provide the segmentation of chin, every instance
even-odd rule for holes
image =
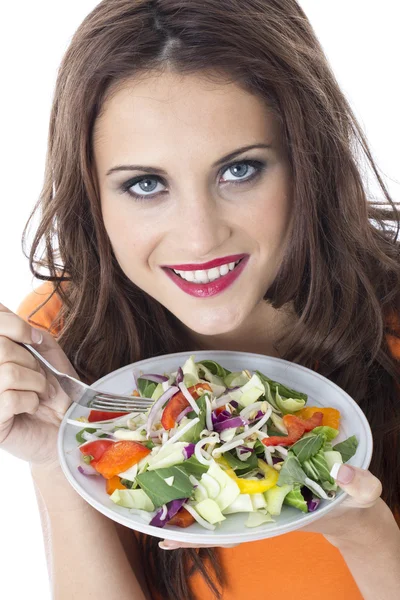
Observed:
[[[244,315],[233,309],[228,307],[224,308],[216,308],[210,311],[204,310],[199,310],[184,316],[180,320],[189,328],[193,331],[201,335],[212,336],[229,333],[237,329],[243,321]]]

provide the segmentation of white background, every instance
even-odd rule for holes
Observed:
[[[28,260],[23,256],[20,243],[22,230],[41,189],[45,157],[49,114],[57,69],[62,56],[76,28],[98,2],[91,0],[22,0],[2,5],[0,45],[1,86],[0,101],[1,130],[0,275],[0,302],[15,311],[26,294],[40,283],[33,280],[28,267]],[[400,132],[398,76],[400,46],[398,24],[398,3],[394,0],[369,1],[363,0],[301,0],[301,4],[314,27],[340,84],[367,134],[372,150],[393,198],[400,202],[399,165],[399,146]],[[0,594],[3,598],[20,599],[31,596],[49,599],[46,564],[39,515],[27,465],[0,450],[0,527],[1,537],[0,560],[1,569]]]

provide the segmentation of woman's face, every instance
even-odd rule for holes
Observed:
[[[129,81],[110,95],[96,124],[94,139],[95,160],[105,227],[118,262],[128,278],[169,310],[190,330],[206,336],[233,332],[245,323],[263,302],[263,297],[278,271],[290,231],[290,178],[289,167],[281,145],[279,129],[271,113],[260,99],[232,83],[213,83],[200,76],[163,73]]]

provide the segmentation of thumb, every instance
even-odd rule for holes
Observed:
[[[342,490],[346,492],[348,496],[343,502],[343,506],[368,508],[374,505],[378,500],[382,493],[382,485],[379,479],[369,471],[345,464],[335,463],[332,468],[330,473]]]

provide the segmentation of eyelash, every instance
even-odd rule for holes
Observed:
[[[130,189],[131,188],[138,183],[150,179],[163,183],[162,179],[156,175],[146,175],[133,178],[121,185],[121,193],[125,193],[135,200],[139,202],[153,200],[165,191],[153,194],[142,195],[131,192]],[[241,165],[245,164],[251,166],[255,169],[254,173],[247,178],[235,181],[223,182],[227,184],[240,185],[255,180],[264,172],[267,166],[265,162],[257,160],[248,160],[237,161],[226,165],[220,173],[223,173],[233,166]]]

